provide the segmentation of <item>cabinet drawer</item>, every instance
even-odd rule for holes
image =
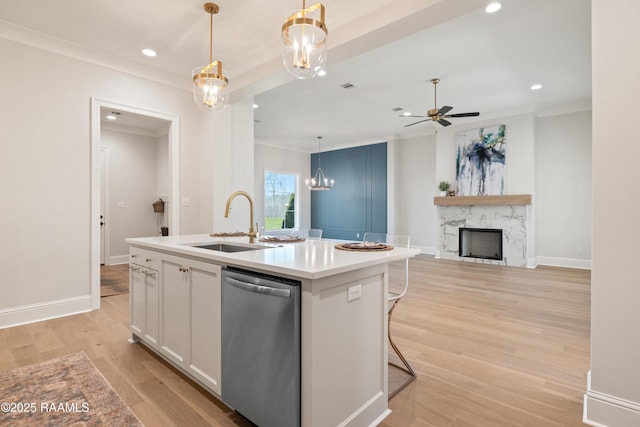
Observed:
[[[156,252],[148,250],[135,247],[130,247],[129,262],[135,264],[149,268],[158,271],[160,267],[160,254]]]

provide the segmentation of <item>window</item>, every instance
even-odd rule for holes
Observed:
[[[295,174],[270,171],[265,171],[264,178],[264,212],[265,212],[264,225],[266,231],[298,229],[297,199],[298,183],[298,176]]]

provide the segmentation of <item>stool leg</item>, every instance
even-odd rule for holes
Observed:
[[[391,394],[389,395],[389,399],[390,399],[412,381],[418,377],[415,372],[409,363],[406,359],[402,354],[393,340],[391,336],[391,320],[393,311],[395,308],[395,306],[399,300],[395,300],[388,314],[388,337],[389,343],[396,354],[402,362],[404,366],[400,366],[394,363],[389,361],[388,363],[410,374],[410,378],[400,387]]]

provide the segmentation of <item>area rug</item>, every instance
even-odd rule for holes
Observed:
[[[129,292],[129,264],[117,264],[119,265],[101,266],[100,273],[100,281],[101,285],[100,287],[101,297],[105,297],[127,293]]]
[[[33,365],[17,368],[0,374],[0,426],[141,426],[141,422],[110,385],[106,379],[93,364],[84,352],[80,352]]]

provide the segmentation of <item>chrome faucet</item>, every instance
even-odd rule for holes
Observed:
[[[226,203],[225,214],[225,218],[229,218],[231,207],[231,203],[234,198],[239,195],[245,196],[249,202],[250,212],[250,223],[248,237],[249,235],[249,243],[254,243],[254,240],[257,235],[257,230],[253,228],[254,218],[254,211],[253,202],[250,195],[244,191],[236,191],[230,195]]]

